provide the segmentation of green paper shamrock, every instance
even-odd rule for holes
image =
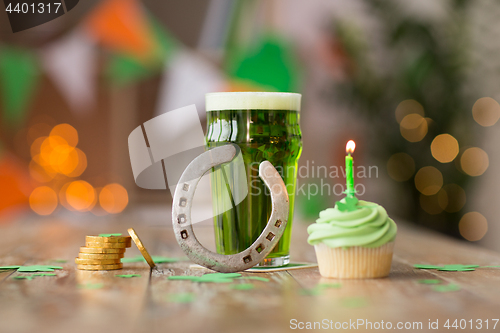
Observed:
[[[64,268],[59,266],[45,265],[33,265],[31,266],[22,266],[16,271],[21,272],[51,272],[55,270],[56,269],[62,269]]]
[[[32,274],[32,276],[57,276],[57,274],[53,273],[35,273],[37,274]]]
[[[116,237],[121,236],[123,235],[120,233],[115,233],[111,234],[100,234],[97,236],[102,237],[114,237],[112,236]]]
[[[195,295],[192,293],[179,293],[175,294],[171,294],[167,295],[167,301],[177,303],[189,303],[194,301],[195,299]]]
[[[137,277],[141,277],[141,275],[139,274],[122,274],[120,275],[115,275],[115,277],[124,278],[130,278]]]
[[[12,270],[20,268],[22,266],[0,266],[0,271],[5,270]]]
[[[451,283],[452,284],[444,285],[438,285],[433,287],[433,290],[437,292],[450,292],[457,291],[461,290],[461,287],[459,285]]]
[[[253,284],[249,283],[244,283],[240,284],[232,285],[231,288],[237,290],[250,290],[255,288]]]
[[[421,279],[417,281],[418,283],[423,284],[440,284],[441,282],[441,280],[437,279]]]
[[[337,201],[335,204],[339,210],[343,212],[348,211],[348,212],[357,210],[359,207],[357,205],[359,201],[356,197],[352,197],[348,196],[346,197],[345,198],[345,203],[340,202],[342,201]]]
[[[456,264],[440,266],[431,265],[427,265],[415,264],[414,267],[418,269],[435,269],[441,271],[472,271],[476,270],[474,269],[481,266],[478,265],[468,265]]]

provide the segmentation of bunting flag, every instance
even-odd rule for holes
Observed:
[[[3,45],[0,48],[0,89],[1,89],[4,112],[3,118],[9,123],[18,126],[24,120],[26,111],[29,103],[35,90],[36,84],[39,78],[39,70],[36,57],[33,53],[20,48]]]
[[[96,55],[93,43],[89,38],[84,31],[78,30],[46,47],[41,53],[42,64],[45,70],[65,97],[71,107],[71,109],[81,113],[86,112],[95,102],[94,90],[96,79]]]
[[[229,73],[240,85],[250,87],[250,90],[255,90],[255,85],[260,86],[263,90],[286,92],[295,92],[298,88],[298,66],[293,51],[285,41],[275,36],[264,36],[256,48],[242,54],[238,55],[229,60]]]
[[[27,166],[19,160],[13,155],[8,153],[4,153],[0,160],[0,184],[2,184],[2,191],[0,191],[0,215],[20,209],[28,206],[28,198],[31,188]],[[6,222],[9,219],[5,219]]]
[[[122,53],[132,56],[143,62],[148,62],[154,57],[158,51],[158,45],[151,33],[146,14],[137,0],[106,0],[101,4],[87,17],[86,24],[87,29],[92,37],[99,43],[115,52]]]
[[[181,50],[176,52],[170,61],[165,67],[164,80],[160,88],[158,107],[156,114],[162,114],[170,110],[194,103],[201,117],[205,117],[205,94],[209,92],[223,91],[226,85],[226,80],[220,70],[203,58],[193,53],[186,50]]]
[[[166,61],[170,60],[178,47],[178,43],[173,36],[168,33],[152,16],[149,16],[148,25],[150,33],[155,41],[159,46],[157,54],[158,56],[156,60],[153,59],[146,63],[139,60],[135,57],[122,53],[116,53],[111,55],[107,63],[105,71],[108,78],[113,84],[120,85],[124,85],[138,81],[154,74],[158,72]]]

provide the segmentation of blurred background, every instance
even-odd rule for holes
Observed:
[[[205,122],[204,93],[216,91],[286,91],[303,93],[301,121],[304,147],[299,166],[342,167],[347,140],[356,140],[355,166],[363,166],[372,173],[356,173],[356,181],[367,190],[359,197],[382,204],[395,219],[408,221],[500,251],[499,199],[496,190],[500,184],[500,151],[496,145],[500,140],[500,59],[497,55],[500,48],[500,3],[483,0],[380,0],[193,0],[189,1],[85,0],[63,16],[37,27],[13,34],[5,11],[0,12],[0,223],[7,224],[22,218],[50,218],[115,220],[139,210],[167,214],[171,199],[169,191],[143,190],[135,185],[129,160],[127,138],[131,131],[142,123],[165,112],[196,102],[201,121]],[[319,211],[331,206],[341,198],[325,189],[346,182],[342,174],[327,173],[299,175],[299,192],[296,205],[297,221],[313,222]]]

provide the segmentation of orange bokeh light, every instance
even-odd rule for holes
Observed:
[[[53,189],[47,186],[42,186],[33,190],[29,198],[29,203],[32,210],[36,213],[40,215],[50,215],[56,209],[58,204],[58,200],[57,195]]]
[[[75,147],[78,143],[79,137],[78,139],[78,134],[75,128],[72,126],[68,124],[59,124],[52,129],[50,133],[50,136],[57,136],[63,138],[67,143],[70,147]]]
[[[86,181],[79,180],[70,183],[67,187],[65,192],[66,194],[66,202],[74,209],[82,212],[91,210],[95,205],[97,200],[94,188]]]
[[[99,197],[100,206],[107,212],[112,214],[116,214],[121,212],[125,209],[128,204],[128,194],[125,188],[119,184],[114,183],[106,185],[100,192]]]

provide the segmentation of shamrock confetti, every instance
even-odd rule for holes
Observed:
[[[31,266],[22,266],[16,271],[21,272],[51,272],[55,270],[56,269],[62,269],[64,268],[59,266],[45,265],[33,265]]]
[[[249,283],[244,283],[240,284],[232,285],[231,288],[237,290],[250,290],[255,288],[253,284]]]
[[[360,208],[357,206],[359,200],[355,197],[346,196],[345,199],[345,203],[340,202],[342,201],[337,201],[335,204],[339,210],[343,212],[348,211],[348,212],[356,210]]]
[[[441,280],[437,279],[421,279],[417,281],[418,283],[423,284],[440,284],[441,282]]]
[[[123,235],[120,233],[115,233],[111,234],[100,234],[97,236],[102,237],[114,237],[112,236],[116,237],[121,236]]]
[[[120,275],[115,275],[115,277],[124,278],[130,278],[137,277],[141,277],[141,275],[139,274],[122,274]]]
[[[195,299],[195,295],[192,293],[179,293],[175,294],[169,294],[167,297],[167,301],[177,303],[189,303],[194,301]]]
[[[36,274],[26,275],[18,276],[14,276],[13,279],[21,279],[32,280],[36,277],[51,276],[58,276],[54,273],[38,273]]]
[[[458,264],[439,266],[431,265],[427,265],[415,264],[414,267],[418,269],[435,269],[441,271],[474,271],[476,267],[477,268],[481,266],[477,265],[466,265]]]
[[[12,270],[20,268],[22,266],[0,266],[0,271],[5,270]]]
[[[37,274],[32,274],[32,276],[58,276],[54,273],[35,273]]]
[[[68,261],[64,259],[53,259],[49,261],[51,261],[52,262],[61,263],[65,263]]]
[[[458,291],[462,288],[459,285],[455,284],[450,284],[446,285],[438,285],[433,287],[433,290],[437,292],[449,292]]]

